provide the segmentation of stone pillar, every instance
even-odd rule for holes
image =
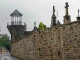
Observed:
[[[55,15],[55,6],[53,6],[53,15]]]
[[[66,15],[68,15],[68,8],[69,6],[67,2],[65,7],[66,9]]]
[[[57,25],[56,22],[55,10],[55,6],[53,6],[53,14],[51,18],[51,29],[52,27]]]
[[[36,22],[34,22],[34,31],[37,31]]]
[[[79,19],[80,21],[79,12],[80,10],[78,9],[77,13],[78,11],[78,17],[76,17],[78,22]]]
[[[66,15],[64,17],[64,21],[63,19],[64,24],[69,23],[71,22],[70,15],[68,15],[68,8],[69,6],[67,2],[65,7],[66,9]]]
[[[34,22],[34,27],[36,27],[36,22]]]

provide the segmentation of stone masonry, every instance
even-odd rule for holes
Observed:
[[[11,55],[17,57],[18,57],[22,59],[29,60],[61,60],[59,59],[64,60],[70,60],[68,59],[73,60],[80,60],[80,21],[74,21],[76,22],[72,22],[70,23],[57,26],[55,26],[52,28],[42,30],[33,32],[32,34],[27,36],[27,35],[17,42],[12,44],[11,47]]]

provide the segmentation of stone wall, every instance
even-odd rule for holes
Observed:
[[[34,34],[30,34],[32,35],[27,35],[24,37],[22,37],[24,38],[20,40],[15,43],[12,43],[11,46],[11,55],[19,58],[28,60],[33,59],[31,60],[36,60],[35,54],[36,56],[35,48],[36,50],[35,45],[35,41]]]
[[[34,33],[28,36],[26,35],[24,38],[17,42],[12,44],[11,47],[11,52],[12,56],[18,57],[26,60],[70,60],[68,59],[73,60],[80,60],[80,21],[76,21],[66,24],[55,26],[53,28],[47,29],[42,30],[34,32]],[[18,50],[17,48],[18,46]]]

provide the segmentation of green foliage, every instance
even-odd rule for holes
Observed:
[[[1,40],[2,42],[2,46],[5,47],[6,45],[5,44],[5,40],[0,38],[0,47],[1,45]]]
[[[41,22],[39,25],[39,29],[44,29],[44,24]]]
[[[9,43],[11,43],[11,40],[9,40]]]
[[[10,37],[6,34],[1,34],[1,38],[5,40],[5,43],[9,43],[10,39],[9,40]]]
[[[10,50],[11,48],[11,43],[7,43],[5,44],[7,49]]]
[[[37,28],[41,30],[42,29],[46,29],[46,25],[44,25],[41,21],[39,25]]]
[[[6,34],[1,34],[0,43],[0,47],[1,45],[1,39],[2,41],[2,46],[5,47],[10,50],[11,48],[11,40],[9,39],[10,37]]]

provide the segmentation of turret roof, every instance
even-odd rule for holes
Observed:
[[[17,9],[11,14],[9,15],[11,16],[22,16],[22,15]]]

